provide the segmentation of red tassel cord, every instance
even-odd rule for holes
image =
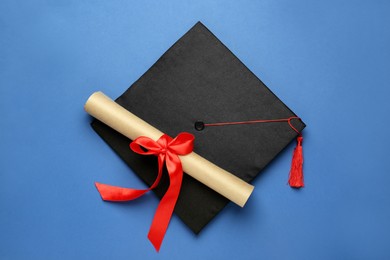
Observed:
[[[300,120],[300,117],[290,117],[288,118],[277,119],[259,120],[242,121],[234,122],[207,123],[205,123],[198,121],[195,126],[196,129],[200,131],[205,127],[210,127],[232,125],[252,124],[263,123],[268,123],[287,122],[292,130],[298,134],[297,141],[297,145],[294,150],[289,178],[288,182],[291,187],[295,188],[299,188],[304,187],[303,174],[303,157],[302,144],[303,138],[300,132],[292,125],[291,121],[294,119]]]
[[[297,140],[297,145],[294,150],[293,155],[291,166],[291,168],[288,182],[291,187],[295,188],[299,188],[304,187],[303,172],[303,152],[302,145],[303,137],[298,135]]]

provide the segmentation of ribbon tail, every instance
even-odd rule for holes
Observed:
[[[95,185],[103,200],[108,201],[126,201],[133,200],[143,195],[147,192],[149,191],[149,189],[141,190],[121,187],[108,185],[95,182]]]
[[[168,157],[166,162],[168,171],[170,176],[170,185],[167,191],[161,200],[159,204],[154,217],[148,234],[148,238],[151,242],[155,248],[157,252],[159,251],[167,229],[177,201],[180,191],[183,175],[182,166],[180,160],[177,156],[172,160]]]
[[[95,181],[95,185],[103,200],[108,201],[126,201],[133,200],[143,195],[149,191],[155,188],[159,183],[162,176],[162,168],[165,157],[164,155],[158,155],[158,161],[159,169],[157,177],[153,184],[147,189],[138,189],[126,188],[104,184],[99,183]]]

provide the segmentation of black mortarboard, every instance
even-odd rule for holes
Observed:
[[[289,121],[296,131],[285,122],[227,125],[216,127],[208,127],[206,123],[244,121],[262,119],[276,119],[296,117],[294,113],[277,97],[225,46],[202,24],[199,22],[182,37],[143,75],[122,95],[116,101],[117,103],[163,132],[173,137],[182,132],[192,133],[195,137],[194,151],[208,160],[250,183],[268,163],[302,131],[305,126],[301,120]],[[174,212],[197,234],[203,227],[224,208],[228,200],[189,176],[184,175],[181,191]],[[97,120],[93,120],[92,127],[134,171],[138,176],[150,186],[155,179],[157,166],[156,158],[136,154],[129,149],[130,140]],[[170,183],[166,174],[154,191],[161,199]]]

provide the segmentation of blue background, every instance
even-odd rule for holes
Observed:
[[[297,259],[390,259],[390,221],[389,106],[390,84],[390,2],[377,0],[365,1],[289,1],[178,1],[68,1],[50,0],[27,1],[1,0],[0,5],[0,228],[0,259],[141,259]],[[118,204],[102,202],[94,186],[94,181],[133,187],[145,187],[89,126],[91,119],[83,110],[84,102],[93,91],[102,90],[114,99],[137,79],[180,37],[198,21],[202,22],[224,43],[291,108],[308,124],[304,132],[305,175],[306,187],[298,191],[290,189],[286,184],[294,144],[290,145],[254,182],[256,189],[244,209],[231,204],[196,237],[175,215],[172,220],[160,252],[156,253],[146,237],[158,200],[151,194],[133,203]]]

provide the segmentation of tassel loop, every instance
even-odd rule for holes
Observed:
[[[295,188],[299,188],[304,187],[303,172],[303,153],[302,144],[303,138],[300,134],[297,138],[297,145],[294,150],[293,155],[290,173],[288,182],[291,187]]]

